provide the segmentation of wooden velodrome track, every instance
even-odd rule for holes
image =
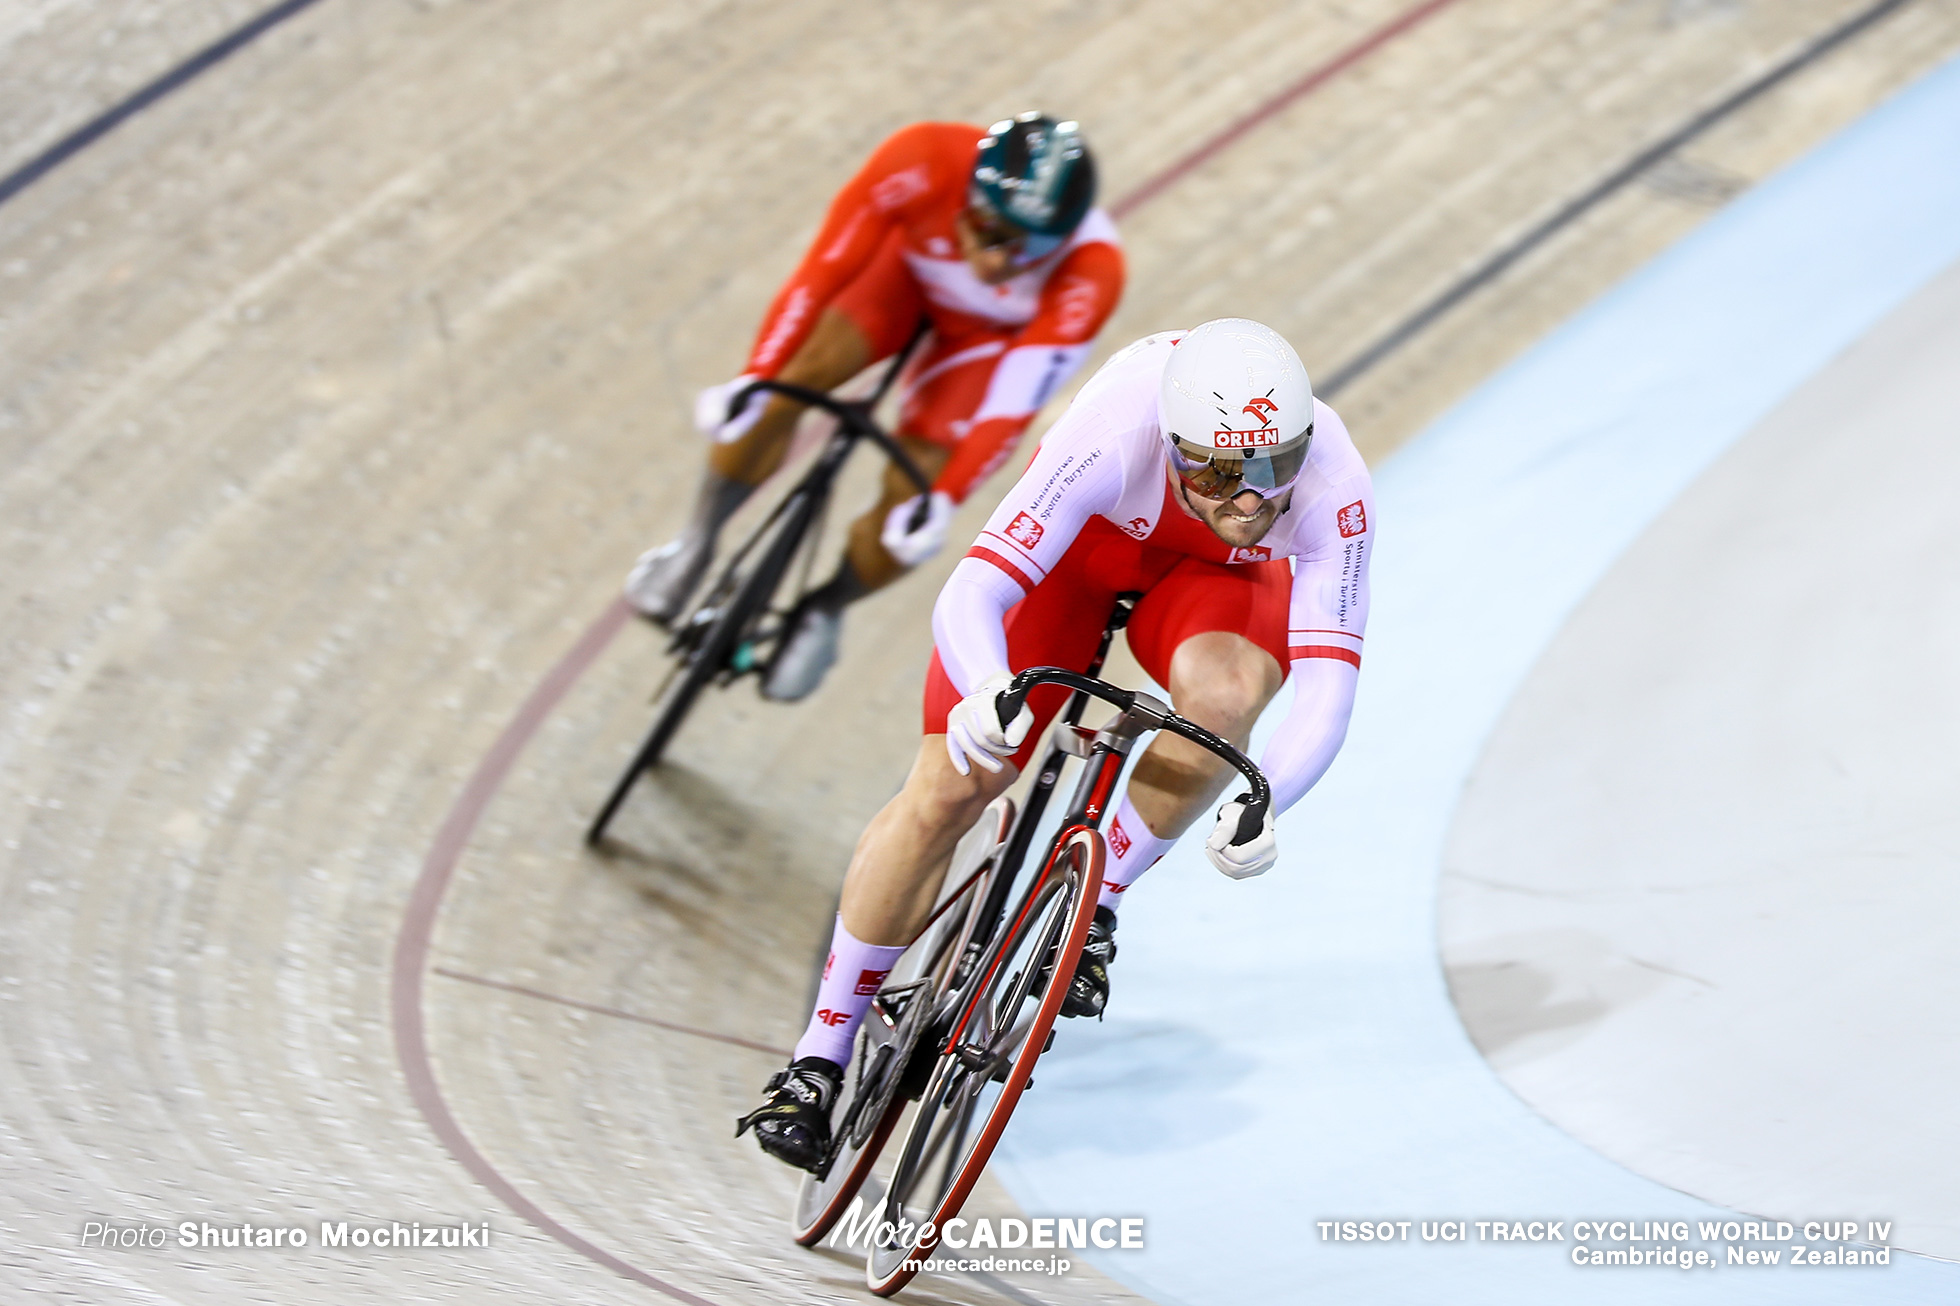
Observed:
[[[806,969],[851,841],[908,763],[939,563],[854,612],[839,673],[806,704],[765,708],[746,688],[711,699],[595,857],[577,836],[642,720],[654,639],[626,629],[530,732],[497,787],[464,788],[539,682],[605,608],[632,554],[673,526],[700,450],[683,417],[693,388],[725,378],[833,187],[887,130],[921,116],[984,120],[1035,103],[1081,117],[1125,215],[1132,289],[1103,343],[1230,312],[1273,322],[1326,374],[1639,150],[1864,7],[1862,0],[1632,0],[962,6],[322,1],[112,131],[0,204],[0,613],[0,1164],[0,1294],[139,1301],[647,1300],[653,1282],[691,1301],[839,1300],[861,1295],[850,1260],[796,1251],[781,1233],[792,1176],[727,1135],[800,1022]],[[1742,107],[1574,222],[1345,390],[1337,402],[1371,458],[1724,200],[1960,45],[1960,3],[1917,0]],[[248,6],[44,1],[0,15],[0,170],[9,170],[257,12]],[[78,1245],[85,1220],[131,1223],[491,1220],[493,1248],[464,1254],[108,1252]],[[1082,1270],[1064,1279],[921,1281],[919,1300],[1123,1300],[1122,1290]],[[446,887],[424,873],[443,847],[458,855]]]

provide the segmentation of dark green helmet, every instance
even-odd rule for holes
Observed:
[[[969,192],[970,202],[1029,234],[1027,255],[1035,258],[1059,245],[1079,224],[1095,201],[1096,168],[1077,122],[1058,122],[1035,110],[995,123],[981,140]]]

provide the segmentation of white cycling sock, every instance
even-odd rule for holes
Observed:
[[[1126,792],[1105,833],[1110,855],[1106,863],[1099,905],[1118,910],[1123,892],[1173,846],[1175,839],[1163,839],[1155,835],[1137,812]]]
[[[835,924],[832,942],[811,1021],[794,1050],[794,1059],[817,1055],[842,1066],[849,1063],[854,1032],[880,986],[905,947],[870,944],[855,938],[845,927],[840,913]]]

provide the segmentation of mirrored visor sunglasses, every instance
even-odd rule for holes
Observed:
[[[979,191],[970,192],[966,218],[978,244],[985,249],[1001,249],[1007,251],[1014,266],[1028,266],[1045,258],[1065,243],[1066,236],[1034,233],[1018,226],[998,213]]]
[[[1282,446],[1261,449],[1217,450],[1173,436],[1170,440],[1172,465],[1183,482],[1194,492],[1208,499],[1228,499],[1248,489],[1267,499],[1291,487],[1303,470],[1311,443],[1312,425],[1303,434]]]

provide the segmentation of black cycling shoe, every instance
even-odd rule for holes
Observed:
[[[1117,949],[1113,936],[1117,921],[1115,911],[1098,904],[1074,976],[1060,1010],[1062,1017],[1102,1016],[1108,1000],[1109,988],[1108,966],[1114,959]]]
[[[812,1056],[798,1059],[772,1077],[765,1086],[766,1100],[761,1107],[738,1120],[737,1138],[752,1127],[763,1150],[790,1165],[813,1172],[821,1165],[830,1139],[829,1113],[841,1088],[844,1069],[828,1059]]]

